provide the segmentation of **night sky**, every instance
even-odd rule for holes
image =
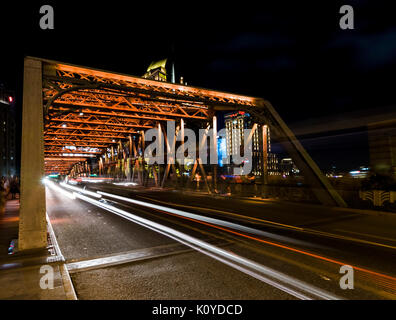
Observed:
[[[362,125],[347,129],[341,126],[329,133],[329,124],[368,113],[377,114],[386,108],[389,112],[396,104],[395,86],[396,64],[396,23],[395,14],[390,1],[307,1],[276,1],[242,2],[203,2],[199,1],[168,2],[158,5],[151,1],[144,5],[123,1],[78,1],[64,1],[60,3],[54,1],[1,4],[1,24],[2,35],[0,81],[8,88],[16,91],[16,109],[21,108],[23,57],[29,55],[141,76],[151,61],[173,56],[176,62],[176,78],[183,76],[189,85],[267,98],[295,132],[305,131],[301,141],[322,169],[327,170],[332,164],[341,169],[351,169],[368,164],[367,135]],[[55,30],[41,30],[39,26],[39,7],[51,3],[55,12]],[[340,8],[344,4],[353,5],[355,12],[355,30],[341,30],[339,26]],[[311,133],[310,123],[318,123],[324,129]]]

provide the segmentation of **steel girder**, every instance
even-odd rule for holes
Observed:
[[[272,134],[285,149],[292,158],[296,165],[302,172],[312,191],[320,202],[327,205],[334,205],[343,207],[347,206],[344,200],[332,186],[328,180],[323,174],[319,168],[283,120],[269,101],[263,99],[254,107],[243,107],[240,109],[248,112],[252,115],[255,122],[260,123],[265,123],[270,126]],[[225,109],[220,107],[219,109]]]
[[[66,157],[70,154],[83,154],[89,156],[102,153],[112,145],[128,139],[142,130],[156,127],[161,122],[183,119],[193,119],[205,121],[212,117],[212,105],[237,106],[254,106],[253,98],[155,81],[69,65],[43,59],[44,64],[43,73],[44,131],[44,152],[46,156],[50,155],[54,157]],[[55,164],[59,167],[57,161],[47,160],[46,171],[54,171]],[[84,152],[82,148],[96,148],[101,150],[93,153]],[[76,146],[75,150],[66,149],[70,146]],[[54,163],[53,169],[50,163]]]
[[[44,138],[46,169],[47,173],[60,165],[58,161],[62,161],[62,167],[67,169],[80,161],[84,161],[95,154],[82,153],[80,149],[64,151],[66,146],[86,148],[97,148],[103,150],[140,133],[142,130],[156,127],[158,123],[171,120],[192,119],[206,121],[210,119],[216,110],[248,110],[258,122],[268,124],[304,174],[322,203],[345,206],[344,201],[331,186],[317,166],[270,104],[262,99],[151,80],[41,59],[43,66]]]

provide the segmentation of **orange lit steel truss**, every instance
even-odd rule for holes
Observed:
[[[127,141],[130,136],[137,135],[140,131],[155,127],[161,122],[184,119],[191,119],[199,121],[208,121],[213,114],[214,107],[238,109],[256,106],[256,99],[249,97],[157,81],[70,65],[42,59],[43,63],[44,140],[45,168],[46,173],[57,172],[65,174],[77,163],[102,154],[113,145],[117,145],[121,141]]]
[[[175,173],[177,168],[171,168],[168,163],[163,177],[152,165],[147,168],[144,159],[138,158],[144,148],[145,129],[156,127],[160,130],[166,128],[164,122],[170,120],[181,121],[178,125],[181,131],[186,119],[188,123],[201,122],[207,126],[211,124],[216,134],[214,117],[215,111],[245,111],[250,114],[255,124],[267,125],[271,130],[271,136],[279,141],[301,171],[319,202],[328,205],[346,206],[344,201],[332,186],[276,111],[267,100],[158,81],[109,72],[32,57],[25,57],[24,64],[21,163],[21,203],[19,231],[19,250],[46,248],[47,241],[45,189],[41,181],[44,169],[47,174],[53,173],[68,174],[73,177],[89,175],[98,169],[100,175],[117,176],[113,173],[128,171],[133,181],[135,173],[140,184],[146,185],[150,174],[154,176],[157,185],[164,186],[165,180],[171,169]],[[266,196],[267,185],[266,152],[262,154],[262,192]],[[197,157],[193,170],[193,177],[199,164],[203,176],[206,172]],[[216,183],[217,169],[214,164],[212,173],[214,189]],[[86,160],[99,158],[97,169]]]

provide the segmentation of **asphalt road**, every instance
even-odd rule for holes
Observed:
[[[71,275],[79,299],[297,299],[296,291],[288,291],[288,282],[301,281],[309,286],[303,293],[307,295],[316,288],[335,297],[350,299],[396,299],[394,242],[389,229],[384,230],[382,238],[362,236],[362,226],[366,225],[368,219],[371,230],[384,223],[391,229],[394,220],[382,221],[384,217],[375,217],[330,209],[322,210],[318,215],[318,208],[251,200],[229,199],[225,200],[168,191],[154,191],[110,185],[89,184],[88,190],[101,191],[126,198],[116,198],[103,195],[100,203],[94,204],[78,198],[73,200],[47,187],[47,210],[62,252],[69,264],[76,263],[77,268]],[[101,207],[101,203],[132,214],[202,241],[244,260],[237,263],[227,263],[205,251],[200,252],[146,226],[142,226]],[[340,267],[343,263],[354,267],[354,289],[341,290],[339,283],[341,276]],[[246,270],[249,260],[268,270],[264,278]],[[141,258],[106,265],[103,261],[109,257],[116,261],[123,255]],[[79,263],[99,261],[97,266],[84,270]],[[338,232],[338,237],[328,236],[328,232],[343,229],[354,233]],[[182,210],[188,214],[200,215],[194,217],[177,214],[171,209]],[[268,273],[273,271],[280,272],[288,278],[284,282],[279,274]],[[136,199],[142,203],[131,203],[125,199]],[[219,220],[208,222],[207,218],[215,218]],[[152,205],[161,205],[160,209]]]

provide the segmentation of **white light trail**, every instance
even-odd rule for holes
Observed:
[[[116,195],[100,191],[96,191],[101,195],[128,202],[142,206],[167,212],[178,215],[209,223],[226,227],[236,230],[266,237],[289,243],[306,246],[313,247],[313,245],[309,243],[284,236],[277,235],[273,233],[267,232],[253,228],[230,222],[223,220],[218,219],[196,214],[172,208],[154,204],[147,202],[137,200]]]
[[[96,198],[100,198],[102,197],[101,195],[94,192],[90,191],[84,189],[69,185],[63,182],[61,182],[60,185],[66,188],[73,190],[77,192],[79,192],[92,196]]]
[[[75,198],[75,197],[74,193],[71,193],[63,189],[58,186],[52,181],[48,180],[50,179],[45,178],[44,180],[43,178],[43,183],[48,187],[64,195],[70,199],[74,200]]]
[[[118,183],[113,183],[113,185],[122,186],[136,186],[137,184],[138,183],[130,182],[122,182]]]
[[[338,300],[340,298],[282,273],[259,264],[253,261],[209,244],[203,241],[173,229],[141,217],[107,204],[80,194],[75,194],[76,197],[120,216],[126,219],[169,237],[211,257],[234,268],[281,290],[300,299],[311,299],[307,293],[321,299],[332,300]],[[279,283],[271,279],[275,279],[283,283]],[[295,289],[299,289],[302,293]]]

